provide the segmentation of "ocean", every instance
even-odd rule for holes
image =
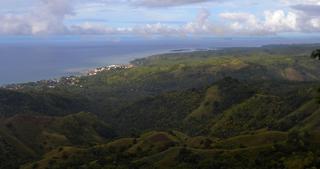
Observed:
[[[26,39],[13,40],[9,38],[0,38],[0,85],[15,83],[21,83],[46,79],[58,78],[62,76],[75,75],[81,72],[97,67],[113,64],[125,64],[136,58],[144,57],[155,54],[166,53],[176,51],[180,49],[211,49],[225,47],[253,47],[270,44],[310,43],[319,43],[320,41],[318,38],[313,39],[295,38],[297,39],[287,38],[282,38],[275,37],[271,38],[183,38],[175,39],[171,38],[155,39],[142,38],[138,39],[111,40],[81,39],[55,39],[53,40],[49,38],[41,39],[26,38]]]

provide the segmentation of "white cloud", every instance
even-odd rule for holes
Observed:
[[[309,21],[309,22],[314,29],[319,29],[320,31],[320,18],[314,18]]]
[[[265,14],[265,20],[263,24],[264,28],[268,30],[275,33],[280,32],[291,32],[298,31],[298,25],[297,21],[298,17],[295,13],[291,12],[287,12],[287,13],[282,10],[277,10],[275,11],[266,11]]]
[[[291,8],[294,9],[296,14],[298,14],[299,18],[298,20],[301,30],[307,32],[319,32],[320,30],[320,0],[313,0],[313,2],[311,3],[307,3],[292,5]]]
[[[221,0],[131,0],[131,1],[129,0],[133,5],[149,7],[163,7],[178,6],[192,4],[206,2],[210,2],[219,1]]]
[[[207,9],[202,9],[198,14],[197,19],[192,22],[190,22],[181,27],[181,32],[182,32],[187,35],[190,34],[222,34],[223,32],[222,28],[215,25],[209,18],[211,14],[210,13]]]
[[[255,15],[248,13],[238,13],[234,12],[236,13],[221,13],[220,16],[222,18],[225,20],[229,20],[230,22],[229,26],[228,26],[230,34],[232,32],[234,32],[236,34],[268,34],[272,33],[268,30],[264,29],[264,28],[263,24],[259,21]]]
[[[263,35],[293,32],[320,32],[320,0],[279,0],[288,4],[289,9],[269,10],[262,12],[263,16],[259,18],[256,14],[245,12],[224,12],[218,15],[222,20],[217,25],[208,9],[201,9],[196,18],[192,21],[181,24],[164,24],[160,22],[153,24],[148,24],[136,26],[128,26],[124,27],[118,26],[111,26],[104,23],[94,23],[88,22],[73,24],[66,24],[65,22],[68,17],[74,15],[73,2],[88,2],[88,0],[40,0],[41,4],[30,11],[26,13],[19,14],[7,13],[0,16],[0,34],[25,34],[29,35],[50,34],[134,34],[146,36],[153,35],[183,36],[192,35],[220,35],[224,34],[233,35]],[[129,3],[149,7],[160,7],[177,6],[205,2],[223,2],[223,0],[120,0],[116,3]],[[114,0],[93,0],[96,6],[100,4],[114,3]]]
[[[207,9],[203,9],[199,11],[198,15],[194,21],[185,24],[180,26],[171,26],[164,24],[159,23],[153,24],[149,24],[132,27],[119,28],[115,28],[109,27],[105,25],[90,23],[86,23],[84,24],[71,26],[70,32],[77,34],[133,34],[145,36],[159,35],[172,36],[185,36],[195,34],[218,34],[222,32],[221,30],[215,27],[213,23],[209,21],[210,13]]]
[[[61,33],[65,32],[67,28],[64,24],[64,21],[67,15],[71,15],[72,11],[71,0],[42,0],[41,6],[28,13],[24,14],[5,14],[0,17],[0,34],[50,34]]]
[[[222,18],[229,21],[229,28],[231,28],[231,32],[236,32],[239,34],[259,34],[263,35],[268,34],[273,34],[294,32],[309,33],[320,33],[320,10],[319,5],[296,5],[291,7],[296,10],[293,10],[288,11],[282,10],[276,10],[272,11],[268,10],[264,12],[264,18],[258,18],[255,14],[237,12],[229,13],[221,13],[220,16]]]

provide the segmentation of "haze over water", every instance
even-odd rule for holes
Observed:
[[[62,76],[73,75],[95,67],[113,64],[125,64],[136,58],[145,57],[154,54],[171,52],[171,50],[180,49],[211,49],[225,47],[255,47],[270,44],[314,43],[319,43],[320,39],[314,38],[231,38],[183,39],[133,39],[109,41],[103,40],[45,40],[41,39],[36,40],[31,38],[22,40],[0,39],[0,84],[19,83],[24,82],[35,81],[45,79],[57,78]]]

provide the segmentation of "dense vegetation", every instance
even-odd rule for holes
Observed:
[[[286,168],[291,169],[320,168],[320,105],[318,101],[318,88],[320,84],[320,62],[310,58],[310,54],[320,46],[320,45],[274,45],[257,48],[227,48],[218,50],[187,53],[175,53],[154,56],[133,61],[134,68],[101,72],[94,76],[75,77],[71,83],[62,81],[52,88],[43,83],[18,84],[18,88],[0,89],[0,169],[20,168],[25,169],[146,169],[209,169],[213,168],[230,169]]]
[[[311,55],[312,58],[320,60],[320,49],[316,49],[318,50],[313,51]]]

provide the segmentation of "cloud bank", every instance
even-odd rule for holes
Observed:
[[[6,14],[0,16],[0,34],[30,34],[28,35],[37,34],[53,34],[66,33],[68,29],[65,25],[64,21],[67,15],[73,15],[73,9],[70,0],[41,0],[42,5],[40,7],[33,10],[25,14],[14,14],[10,13]]]
[[[122,27],[116,26],[111,26],[106,23],[97,23],[88,21],[80,23],[67,24],[66,20],[75,14],[74,6],[75,2],[87,2],[87,0],[40,0],[40,5],[23,14],[15,13],[7,13],[0,15],[0,35],[45,35],[49,34],[70,35],[88,35],[92,34],[99,35],[134,35],[151,36],[155,35],[172,36],[185,36],[208,35],[212,36],[229,35],[273,35],[283,33],[297,32],[308,33],[320,33],[320,0],[278,0],[288,5],[289,10],[280,9],[274,10],[264,10],[261,17],[249,12],[220,12],[217,17],[212,15],[209,9],[200,9],[194,19],[190,19],[190,21],[177,25],[158,23]],[[136,6],[141,6],[153,8],[156,7],[171,7],[187,5],[206,2],[225,2],[222,0],[120,0],[116,3],[130,4]],[[115,0],[93,0],[96,3],[112,4]],[[219,18],[219,22],[211,18]]]

